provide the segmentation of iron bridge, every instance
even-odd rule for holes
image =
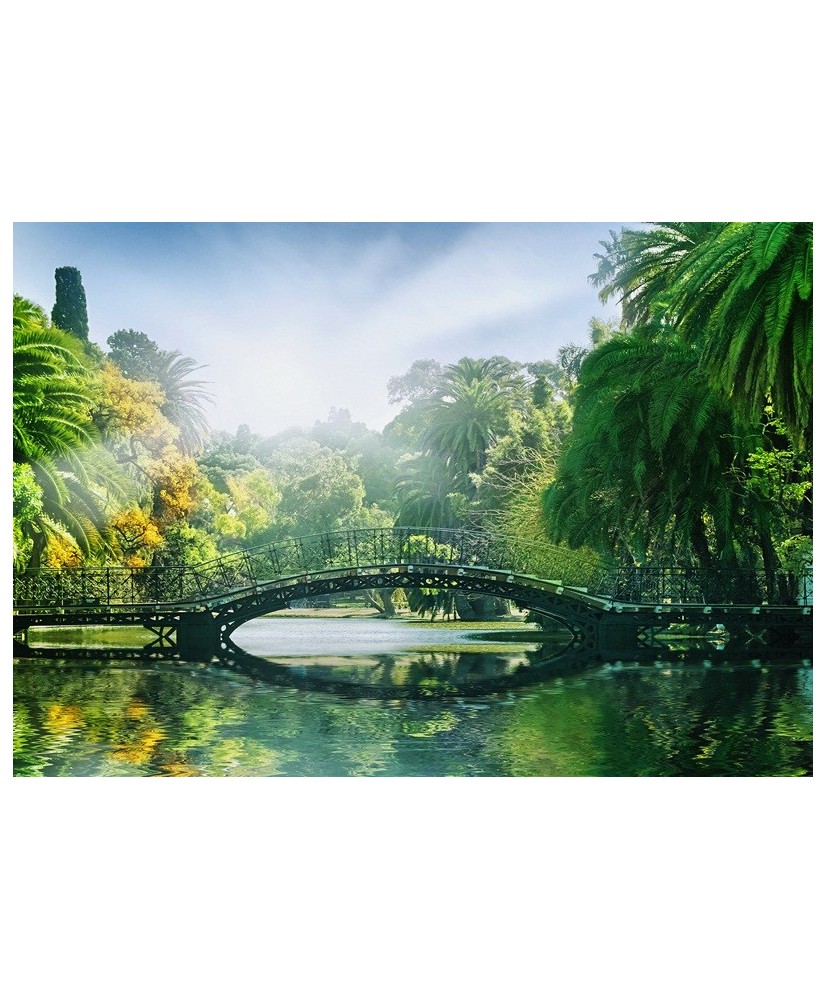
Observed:
[[[145,646],[146,655],[161,651],[192,662],[238,653],[230,635],[244,622],[289,607],[296,601],[370,589],[422,588],[501,597],[564,626],[571,632],[571,650],[610,656],[636,650],[646,635],[673,622],[723,624],[730,635],[786,645],[811,639],[812,603],[811,579],[723,568],[708,571],[676,566],[627,567],[560,546],[527,543],[511,537],[463,530],[399,527],[322,533],[237,551],[195,566],[107,567],[27,571],[14,577],[14,636],[17,655],[49,655],[29,642],[29,630],[36,626],[140,625],[156,637]]]

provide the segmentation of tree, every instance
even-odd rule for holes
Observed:
[[[56,292],[56,299],[51,316],[54,326],[72,333],[82,340],[88,342],[89,332],[86,297],[80,272],[76,267],[62,267],[55,270]]]
[[[364,423],[353,421],[349,409],[331,407],[326,422],[316,421],[311,432],[311,437],[320,444],[339,451],[345,450],[348,445],[372,434]]]
[[[108,356],[127,378],[140,381],[154,381],[159,350],[156,343],[142,332],[129,329],[120,329],[107,338],[109,349]]]
[[[138,507],[132,507],[116,514],[111,521],[111,528],[116,539],[121,559],[127,565],[133,567],[142,567],[150,564],[151,554],[163,544],[164,539],[156,522],[144,511]]]
[[[401,464],[394,487],[398,513],[396,519],[398,525],[409,527],[461,528],[466,516],[468,504],[466,496],[457,486],[442,460],[429,455],[408,456]]]
[[[489,450],[483,472],[479,475],[476,501],[482,513],[483,523],[488,520],[497,526],[495,530],[503,530],[498,514],[515,502],[526,489],[533,497],[535,476],[539,470],[546,476],[543,486],[552,477],[563,441],[570,431],[571,407],[565,400],[557,401],[549,396],[541,399],[541,406],[532,401],[524,412],[514,411],[510,415],[508,431]],[[507,534],[519,534],[517,518],[507,530]]]
[[[118,461],[131,467],[143,477],[148,477],[147,461],[178,441],[180,431],[161,413],[165,398],[161,387],[155,382],[127,378],[113,362],[107,360],[100,371],[100,389],[94,413],[95,423]]]
[[[282,494],[274,483],[272,472],[260,467],[228,478],[228,491],[231,501],[228,511],[243,524],[243,536],[247,545],[254,545],[261,541],[274,536],[283,525],[283,515],[280,510],[282,499]]]
[[[127,378],[111,360],[106,360],[100,374],[100,389],[95,419],[116,460],[131,471],[143,494],[139,510],[146,519],[151,519],[154,530],[164,534],[152,543],[142,541],[137,547],[129,543],[129,535],[135,535],[137,512],[127,524],[127,531],[119,522],[112,525],[122,555],[132,564],[155,553],[155,561],[162,557],[160,546],[168,531],[195,513],[207,480],[193,458],[178,446],[182,431],[164,415],[165,394],[158,382]]]
[[[160,410],[180,431],[179,445],[186,454],[191,455],[201,450],[209,435],[209,426],[205,412],[205,405],[213,400],[211,394],[204,390],[205,382],[188,377],[204,367],[177,351],[159,351],[154,380],[159,383],[165,398]]]
[[[123,328],[106,339],[110,349],[108,356],[126,377],[134,381],[156,383],[164,393],[160,408],[164,416],[180,430],[179,445],[186,454],[194,454],[202,448],[209,434],[209,427],[204,408],[211,400],[211,394],[204,389],[205,382],[190,378],[192,374],[204,367],[177,351],[166,351],[159,349],[157,344],[142,332]]]
[[[29,543],[30,566],[39,565],[50,537],[63,536],[67,530],[84,553],[111,548],[103,529],[104,506],[108,498],[124,498],[129,491],[106,452],[98,447],[98,435],[90,416],[97,390],[88,375],[82,344],[70,334],[49,326],[44,312],[32,302],[15,295],[13,317],[13,462],[29,466],[40,491],[41,512],[18,525]]]
[[[235,478],[262,467],[260,462],[248,453],[238,451],[228,442],[223,442],[198,457],[197,461],[200,468],[215,488],[224,493],[228,493],[230,477]]]
[[[181,521],[167,528],[164,534],[162,547],[153,560],[154,565],[185,566],[193,566],[216,559],[219,554],[215,541],[207,532],[184,521]]]
[[[732,563],[736,557],[736,543],[746,543],[754,526],[755,507],[745,510],[737,486],[737,468],[742,466],[748,439],[747,431],[735,418],[727,404],[710,386],[695,350],[669,334],[634,333],[614,338],[592,352],[582,365],[580,382],[576,392],[572,431],[563,449],[556,478],[544,495],[544,514],[551,539],[578,545],[586,544],[613,555],[624,554],[634,560],[690,558],[709,568],[719,557]]]
[[[443,372],[443,365],[432,359],[420,359],[415,361],[404,375],[392,377],[387,383],[388,401],[392,404],[403,402],[407,404],[415,403],[432,395]]]
[[[351,523],[359,514],[365,495],[363,483],[342,455],[305,438],[296,438],[282,444],[273,454],[268,463],[275,487],[282,495],[280,510],[285,534],[313,534],[336,530]]]
[[[507,428],[510,404],[506,393],[490,382],[478,380],[467,384],[460,382],[446,389],[444,397],[427,404],[426,412],[427,422],[423,438],[424,451],[442,459],[447,467],[455,471],[458,477],[481,473],[489,447]]]
[[[42,491],[35,478],[33,470],[30,465],[13,463],[13,556],[14,570],[19,571],[24,570],[31,557],[33,548],[33,535],[38,529],[38,525],[43,514]]]
[[[90,442],[92,432],[90,413],[93,397],[89,383],[84,379],[85,361],[81,347],[77,340],[65,332],[49,326],[45,314],[33,303],[15,295],[13,319],[13,436],[14,461],[29,462],[45,458],[64,457]]]
[[[393,492],[394,481],[398,463],[403,453],[400,448],[392,446],[382,435],[371,431],[368,435],[350,440],[344,452],[344,456],[362,480],[365,490],[364,505],[369,506],[375,505],[390,513],[395,513],[396,507]]]
[[[813,225],[805,222],[709,223],[668,222],[642,231],[626,230],[601,244],[606,252],[598,255],[599,267],[591,277],[603,300],[619,296],[625,325],[670,323],[688,344],[696,345],[710,381],[725,398],[730,399],[744,421],[758,423],[769,400],[799,446],[811,449],[813,382]]]
[[[455,365],[447,366],[437,384],[432,397],[418,404],[424,420],[423,447],[425,452],[440,458],[465,488],[462,478],[481,473],[490,447],[508,428],[509,416],[513,408],[524,408],[527,403],[527,389],[519,365],[504,358],[496,357],[488,359],[463,358]]]
[[[163,449],[158,456],[149,460],[147,464],[147,470],[152,486],[152,513],[157,522],[165,528],[185,520],[195,511],[198,501],[198,489],[203,477],[193,459],[171,445]]]

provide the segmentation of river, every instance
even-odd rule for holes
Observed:
[[[14,661],[14,775],[23,776],[723,776],[808,775],[812,773],[812,667],[809,658],[781,658],[762,649],[734,657],[704,642],[682,654],[663,649],[635,660],[583,663],[548,656],[559,651],[524,625],[509,628],[356,618],[309,618],[275,616],[246,623],[232,637],[246,653],[222,665],[135,659],[112,649],[91,650],[86,636],[83,658],[27,658]]]

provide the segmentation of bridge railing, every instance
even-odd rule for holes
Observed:
[[[811,578],[747,570],[716,568],[709,570],[668,566],[619,567],[587,552],[544,543],[530,543],[511,537],[457,529],[395,527],[345,530],[283,540],[229,553],[192,567],[160,566],[141,568],[109,567],[29,571],[14,577],[14,602],[17,607],[109,606],[195,603],[270,584],[280,579],[334,569],[438,564],[495,569],[559,582],[620,601],[650,604],[812,604]]]
[[[632,603],[654,604],[755,605],[811,605],[813,601],[811,577],[785,572],[770,574],[759,570],[717,567],[711,568],[659,566],[637,566],[617,570],[613,591],[616,600]]]
[[[339,568],[359,568],[389,565],[440,564],[490,568],[534,576],[607,593],[616,569],[612,564],[559,546],[527,543],[515,538],[463,530],[398,527],[391,528],[355,529],[299,537],[224,554],[215,559],[192,567],[162,566],[135,568],[112,566],[59,570],[39,569],[14,576],[14,601],[16,606],[109,606],[196,602],[268,584],[281,578]]]

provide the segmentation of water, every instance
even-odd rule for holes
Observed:
[[[496,692],[485,692],[485,684],[509,684],[548,656],[530,632],[518,644],[495,632],[480,636],[485,626],[440,627],[393,621],[269,618],[247,623],[233,637],[248,654],[228,667],[116,658],[17,660],[14,667],[14,774],[19,775],[76,776],[463,776],[806,775],[812,772],[812,668],[809,660],[730,659],[707,648],[697,659],[599,662],[573,668],[564,661],[532,682]],[[317,688],[332,677],[331,690]]]

